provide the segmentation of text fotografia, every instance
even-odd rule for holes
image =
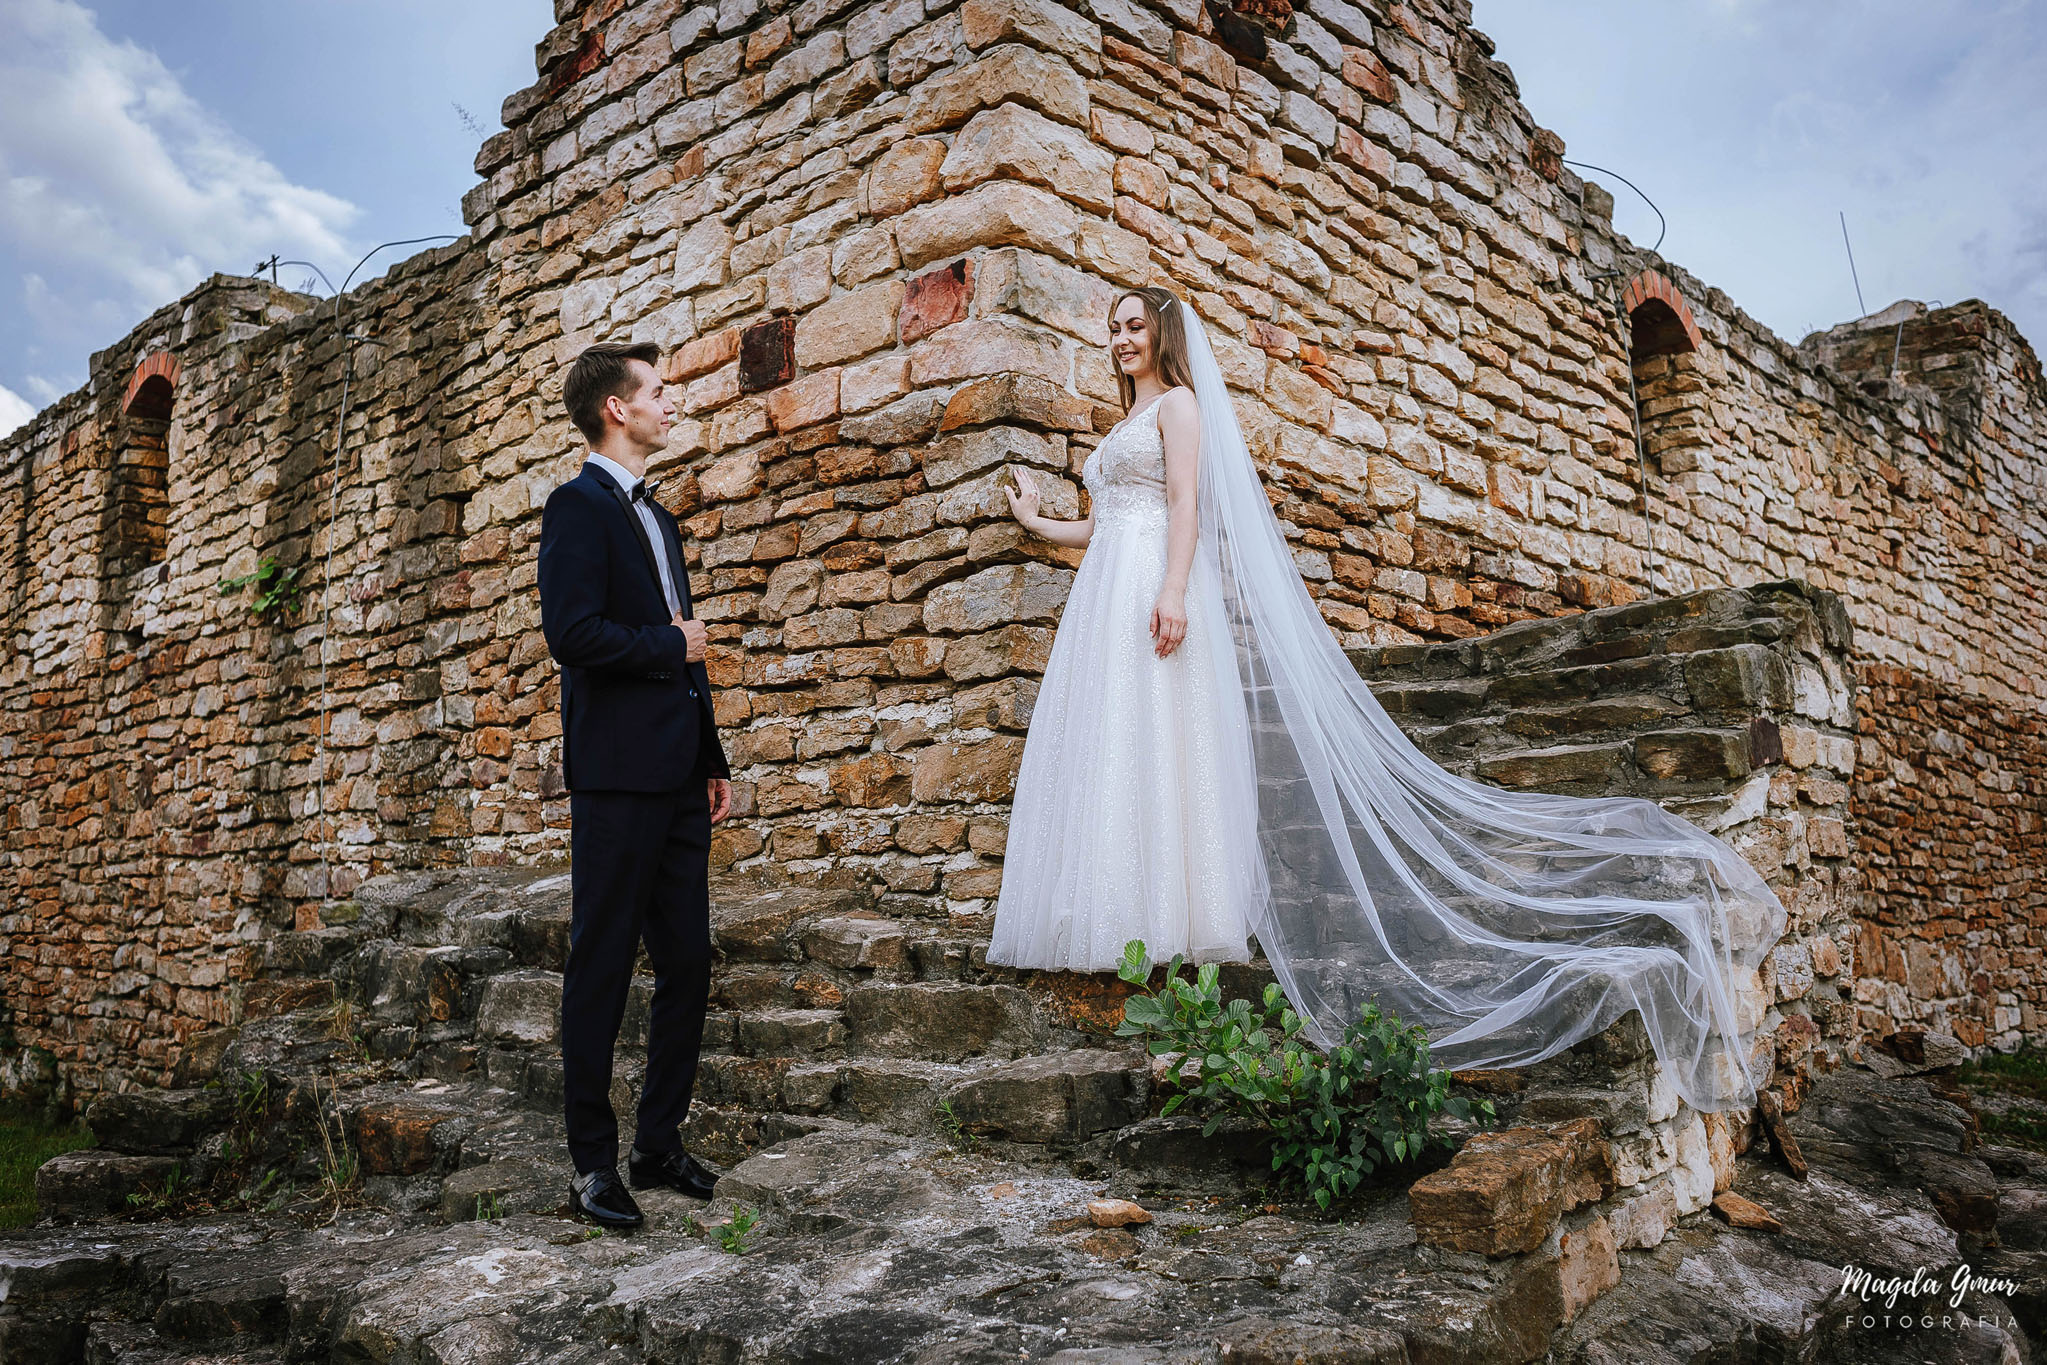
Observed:
[[[1971,1293],[2005,1295],[2018,1291],[2016,1279],[1975,1274],[1965,1263],[1945,1277],[1917,1266],[1909,1277],[1880,1277],[1853,1265],[1843,1267],[1842,1292],[1870,1304],[1880,1299],[1885,1310],[1895,1309],[1901,1297],[1909,1305],[1904,1313],[1849,1312],[1844,1316],[1844,1327],[1887,1328],[1965,1328],[1975,1324],[2014,1325],[2008,1315],[1958,1312]],[[1944,1296],[1947,1313],[1938,1313],[1922,1302]]]

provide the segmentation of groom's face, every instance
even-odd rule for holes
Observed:
[[[642,361],[629,359],[628,364],[636,386],[624,397],[615,395],[606,401],[610,416],[621,425],[627,438],[642,455],[666,448],[668,430],[675,418],[675,407],[666,395],[655,368]]]

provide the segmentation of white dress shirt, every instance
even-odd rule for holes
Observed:
[[[666,538],[649,498],[631,503],[633,510],[639,517],[652,547],[661,588],[671,617],[681,610],[681,602],[672,576]],[[613,479],[621,489],[630,494],[635,486],[645,482],[623,466],[592,450],[587,457],[588,461],[595,464]]]

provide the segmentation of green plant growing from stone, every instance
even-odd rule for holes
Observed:
[[[223,1156],[230,1167],[238,1169],[254,1155],[260,1130],[268,1112],[269,1089],[267,1075],[258,1069],[232,1073],[235,1086],[233,1114],[229,1132],[223,1144]]]
[[[736,1255],[744,1255],[748,1250],[747,1239],[758,1228],[760,1220],[757,1211],[747,1207],[741,1207],[735,1211],[729,1220],[714,1227],[724,1252]]]
[[[182,1163],[174,1163],[166,1173],[163,1183],[159,1186],[129,1193],[126,1199],[131,1208],[144,1215],[159,1215],[169,1212],[188,1194],[188,1183],[183,1172]]]
[[[1474,1104],[1449,1092],[1448,1074],[1430,1066],[1425,1030],[1367,1004],[1336,1047],[1325,1052],[1301,1037],[1306,1022],[1289,1006],[1277,984],[1268,984],[1259,1003],[1239,998],[1224,1002],[1216,964],[1202,964],[1191,981],[1180,973],[1185,959],[1175,955],[1158,990],[1143,989],[1127,999],[1117,1037],[1145,1037],[1150,1055],[1173,1059],[1165,1083],[1176,1090],[1161,1110],[1167,1116],[1192,1103],[1208,1110],[1205,1137],[1231,1116],[1252,1119],[1272,1134],[1274,1172],[1303,1186],[1321,1209],[1356,1190],[1365,1177],[1383,1166],[1412,1163],[1431,1147],[1455,1144],[1429,1130],[1429,1121],[1439,1113],[1487,1122],[1494,1116],[1489,1099]],[[1120,979],[1145,988],[1153,966],[1140,939],[1129,941],[1119,968]]]
[[[345,1045],[344,1058],[353,1065],[363,1065],[368,1063],[370,1056],[366,1040],[356,1027],[357,1020],[353,1003],[347,997],[339,997],[315,1016],[323,1023],[330,1038]]]
[[[945,1134],[949,1143],[956,1148],[971,1149],[979,1140],[979,1136],[966,1129],[950,1098],[940,1100],[936,1110],[939,1123]]]
[[[274,1212],[290,1201],[295,1192],[295,1185],[284,1178],[277,1168],[273,1167],[266,1170],[263,1175],[243,1192],[242,1202],[246,1204],[259,1204],[263,1212]]]
[[[221,579],[219,586],[221,594],[225,596],[253,586],[257,591],[251,605],[252,613],[260,620],[270,618],[273,614],[290,615],[300,609],[303,587],[298,581],[302,566],[284,566],[274,556],[264,555],[253,572]]]
[[[494,1193],[478,1193],[475,1201],[474,1216],[477,1221],[491,1221],[504,1217],[504,1211],[500,1197]]]
[[[349,1192],[355,1186],[359,1173],[359,1159],[349,1145],[339,1107],[337,1083],[330,1076],[328,1086],[328,1101],[334,1108],[331,1130],[326,1105],[321,1102],[318,1075],[312,1081],[315,1114],[323,1150],[320,1160],[322,1194],[333,1201],[334,1211],[338,1212]]]

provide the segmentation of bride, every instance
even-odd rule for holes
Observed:
[[[1782,931],[1786,912],[1760,876],[1727,844],[1641,797],[1577,797],[1499,789],[1440,768],[1401,734],[1349,661],[1308,593],[1247,448],[1198,313],[1161,287],[1123,292],[1111,307],[1110,348],[1127,416],[1090,453],[1082,472],[1091,514],[1077,522],[1045,519],[1034,487],[1008,492],[1022,525],[1056,544],[1084,548],[1040,686],[1017,779],[989,962],[1027,968],[1112,971],[1129,939],[1142,939],[1153,958],[1248,961],[1252,935],[1313,1038],[1331,1045],[1367,1001],[1429,1026],[1434,1057],[1451,1067],[1520,1067],[1553,1055],[1637,1010],[1677,1092],[1699,1110],[1751,1104],[1770,1063],[1752,1037],[1766,1005],[1752,988],[1756,968]]]

